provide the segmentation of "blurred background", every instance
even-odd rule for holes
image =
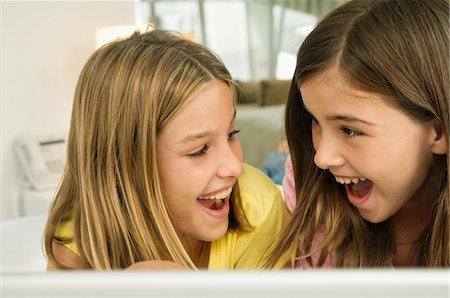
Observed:
[[[320,18],[346,0],[299,0],[283,1],[253,0],[143,1],[3,1],[0,4],[0,187],[0,221],[16,217],[46,213],[55,192],[64,163],[65,139],[69,127],[72,99],[78,76],[85,62],[99,45],[122,34],[129,34],[137,26],[152,23],[162,29],[175,30],[209,47],[220,56],[235,78],[245,85],[256,87],[256,98],[250,99],[251,90],[247,92],[248,98],[243,100],[242,117],[267,118],[267,113],[271,113],[278,135],[280,131],[282,106],[295,65],[295,55],[301,43]],[[261,152],[259,157],[248,154],[248,162],[260,166],[265,152]],[[276,147],[278,142],[272,142],[268,151]],[[271,94],[281,83],[283,88]],[[259,116],[262,109],[266,114]]]

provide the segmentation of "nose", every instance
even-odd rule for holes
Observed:
[[[243,155],[242,150],[240,144],[238,140],[234,140],[230,142],[227,142],[225,146],[223,146],[223,150],[221,150],[221,154],[217,157],[218,159],[219,167],[218,165],[217,175],[222,178],[226,178],[231,177],[238,178],[242,174],[243,170]]]
[[[313,136],[313,141],[315,152],[314,161],[316,165],[320,168],[324,170],[335,167],[343,165],[345,163],[345,159],[340,151],[340,147],[339,140],[331,136],[323,135],[319,135]]]

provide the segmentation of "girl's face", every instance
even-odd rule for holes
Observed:
[[[300,88],[305,108],[312,116],[312,138],[315,151],[314,163],[320,168],[329,171],[335,176],[337,183],[344,184],[349,202],[356,207],[363,218],[374,223],[386,220],[403,208],[422,208],[428,204],[427,189],[429,185],[427,178],[435,149],[435,141],[438,137],[432,121],[424,124],[413,120],[399,110],[387,105],[380,95],[357,90],[348,85],[340,76],[337,70],[330,69],[304,82]]]
[[[213,241],[224,235],[228,227],[228,216],[230,208],[230,196],[233,186],[243,170],[242,163],[243,157],[240,144],[235,135],[237,132],[234,127],[235,113],[232,93],[229,87],[223,82],[213,81],[187,103],[160,133],[157,139],[157,154],[162,190],[174,224],[191,241]]]

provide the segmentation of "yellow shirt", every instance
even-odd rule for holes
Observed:
[[[253,228],[251,232],[243,233],[229,230],[219,239],[211,243],[209,262],[208,269],[256,269],[266,250],[274,241],[274,237],[278,235],[282,228],[288,215],[282,196],[280,189],[264,174],[250,165],[244,164],[244,171],[238,180],[241,199],[244,212],[250,224]],[[56,237],[72,238],[73,234],[73,221],[68,221],[57,226]],[[74,242],[72,242],[64,245],[76,254],[80,255],[78,248]]]
[[[262,258],[265,251],[274,241],[274,237],[278,236],[284,224],[287,217],[286,211],[281,192],[277,186],[264,174],[251,166],[244,164],[244,171],[238,180],[240,193],[245,214],[249,222],[254,227],[252,231],[244,234],[231,231],[226,232],[224,236],[217,240],[212,242],[210,250],[209,269],[255,269]]]

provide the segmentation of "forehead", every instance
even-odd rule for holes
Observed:
[[[383,95],[377,93],[365,91],[354,87],[346,81],[344,77],[334,70],[329,70],[318,74],[301,84],[300,89],[304,106],[318,121],[357,118],[376,125],[387,127],[394,127],[404,122],[405,124],[414,122],[409,116],[400,109],[394,106],[391,100]]]
[[[166,139],[169,138],[175,140],[181,139],[187,135],[203,133],[207,132],[211,134],[223,130],[224,127],[228,128],[234,117],[235,110],[234,105],[234,97],[231,89],[226,83],[219,81],[212,81],[203,88],[197,93],[192,96],[164,128],[160,131],[160,136]]]
[[[314,106],[318,104],[324,109],[331,105],[335,110],[336,106],[347,105],[355,105],[360,106],[373,105],[377,106],[381,104],[387,105],[387,99],[382,95],[377,93],[365,91],[357,88],[353,85],[335,68],[331,68],[317,74],[303,82],[300,86],[300,90],[304,104],[308,109],[308,106]]]

